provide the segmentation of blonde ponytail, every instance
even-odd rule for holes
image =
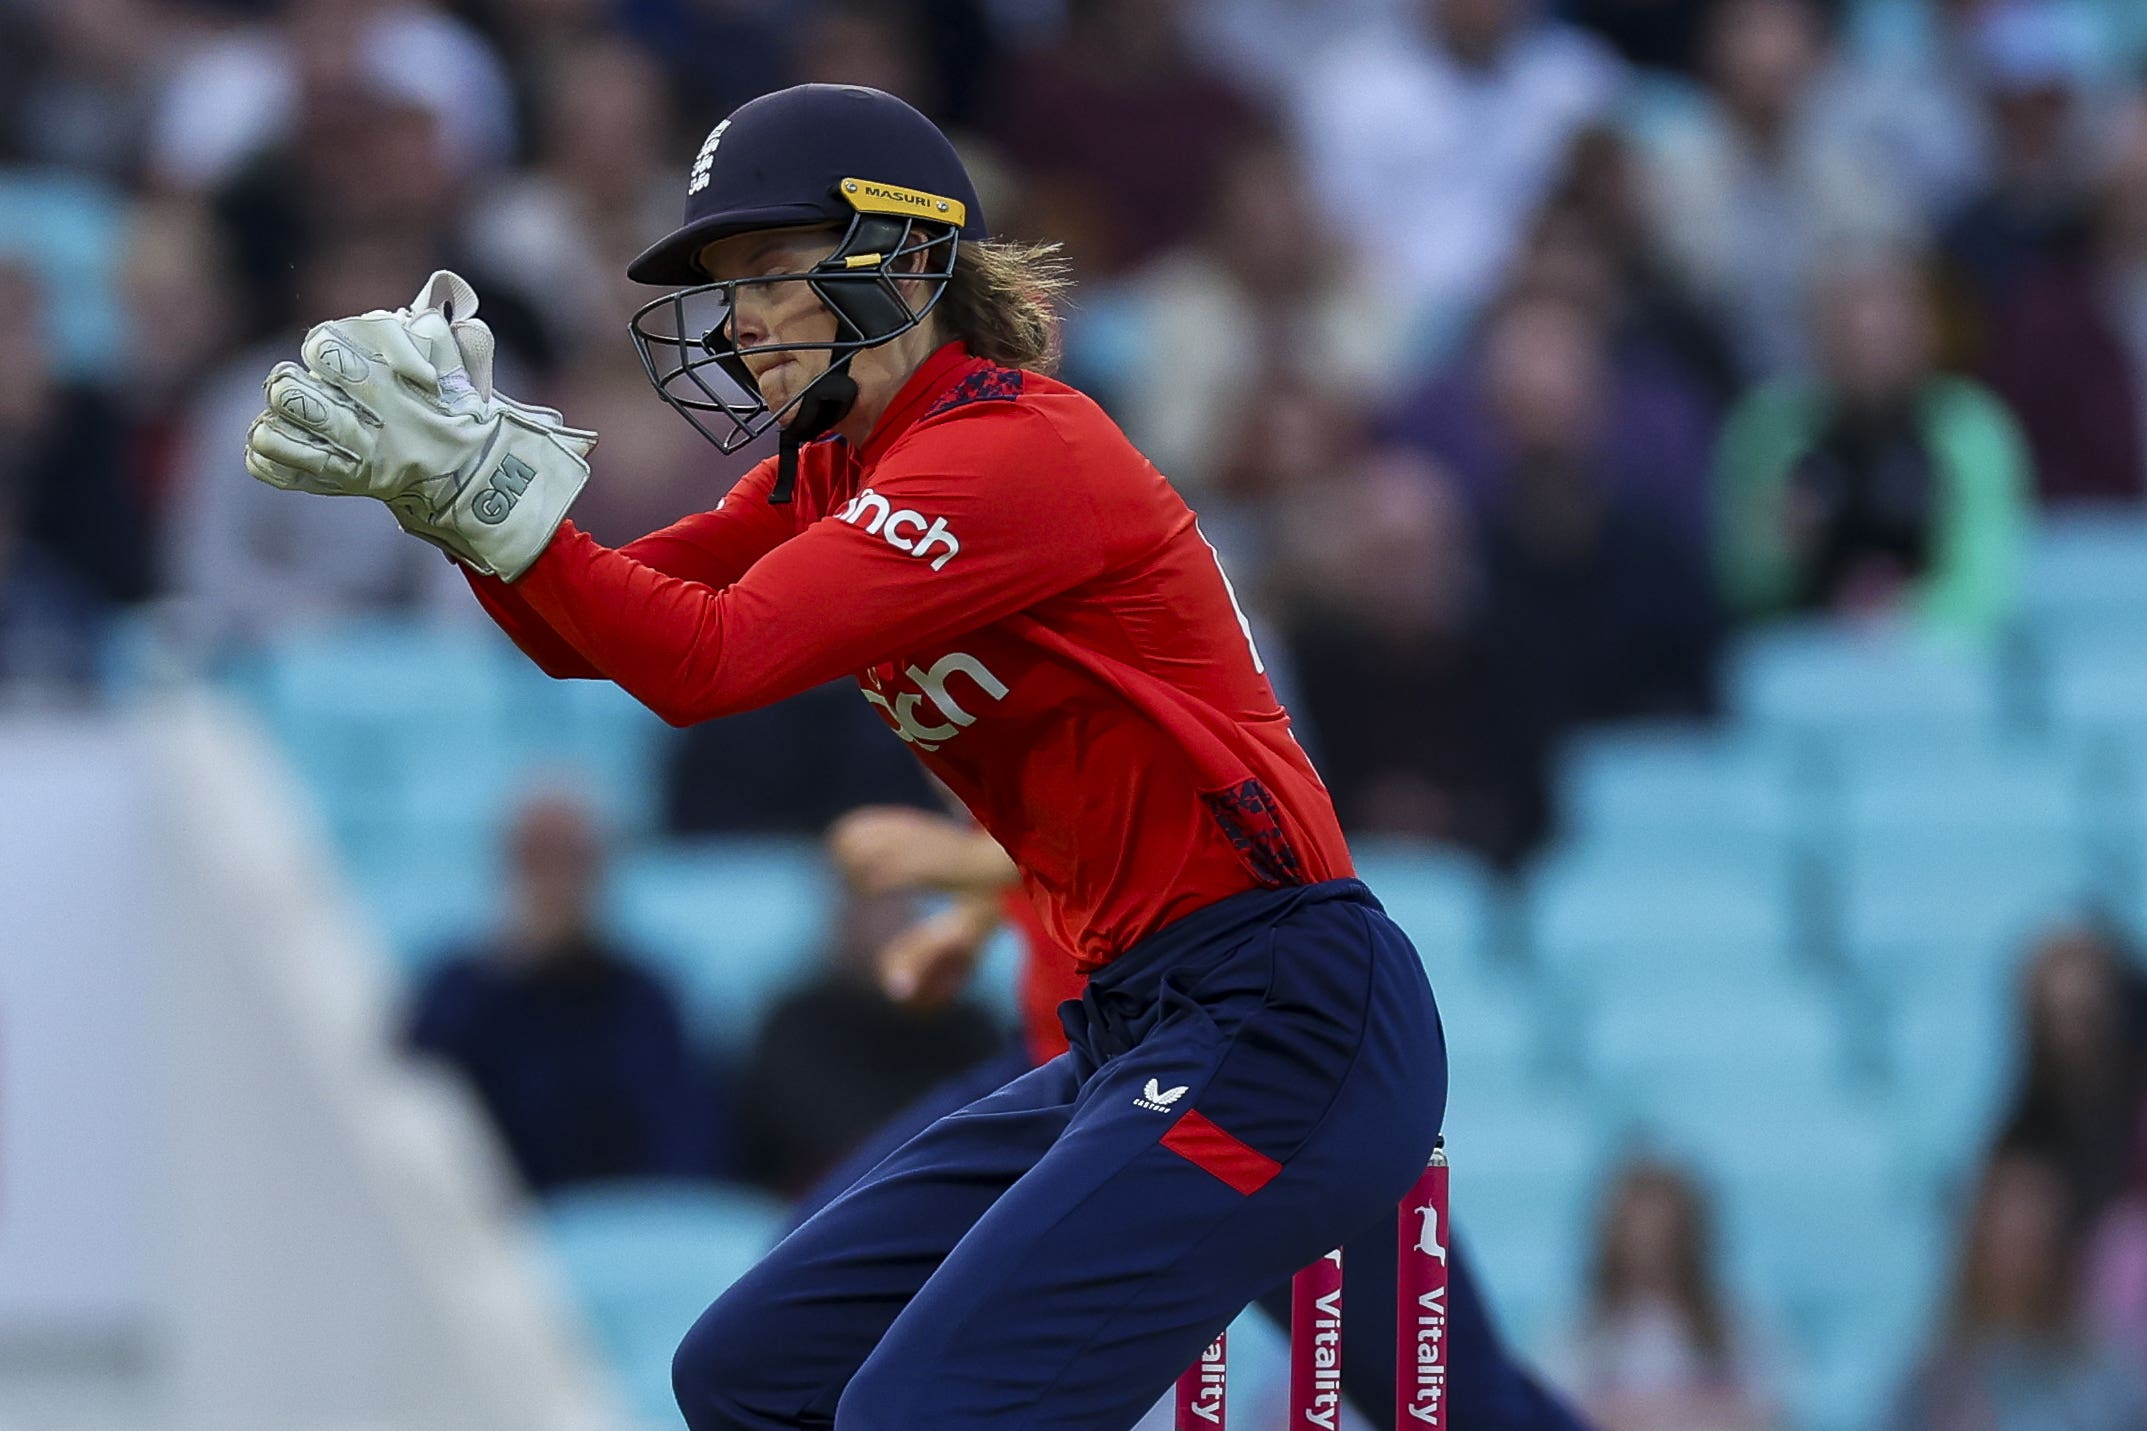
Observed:
[[[947,335],[963,340],[973,354],[1001,365],[1049,374],[1056,369],[1060,356],[1060,304],[1074,285],[1059,244],[983,240],[962,243],[957,252],[954,269],[935,313]]]

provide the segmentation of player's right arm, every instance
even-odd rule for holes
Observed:
[[[831,827],[827,839],[830,857],[852,887],[867,895],[927,889],[955,896],[948,904],[905,928],[875,954],[882,989],[895,1002],[933,1008],[957,996],[974,975],[986,946],[1002,921],[1002,896],[1019,881],[1015,864],[992,837],[966,820],[905,806],[867,806],[847,813]]]
[[[993,898],[1019,880],[1014,862],[991,836],[969,820],[907,806],[867,806],[850,811],[835,822],[826,836],[830,857],[847,880],[864,894],[878,894],[923,889],[956,894],[982,894]]]
[[[685,580],[718,587],[736,582],[758,559],[795,533],[790,507],[773,505],[766,500],[775,478],[776,459],[768,458],[749,471],[714,509],[693,514],[624,546],[621,553],[650,569]],[[547,675],[557,679],[603,679],[603,673],[550,625],[510,583],[463,566],[464,574],[479,604],[517,647]]]
[[[245,461],[249,474],[279,489],[375,498],[388,506],[405,529],[441,548],[463,565],[480,605],[539,667],[554,676],[596,678],[602,674],[511,584],[553,537],[586,478],[595,433],[569,427],[557,411],[514,401],[492,387],[495,339],[480,318],[476,292],[457,274],[435,272],[407,309],[377,310],[315,326],[300,345],[304,364],[278,363],[264,385],[268,406],[248,431]],[[771,458],[747,474],[716,509],[693,515],[624,548],[643,569],[700,583],[730,584],[796,531],[792,509],[769,506],[776,465]]]

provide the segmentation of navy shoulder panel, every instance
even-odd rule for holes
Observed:
[[[1019,397],[1023,389],[1024,371],[994,365],[985,367],[965,377],[926,412],[925,417],[931,417],[968,404],[992,401],[1013,401]]]

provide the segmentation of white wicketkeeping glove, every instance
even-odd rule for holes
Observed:
[[[401,525],[475,569],[513,581],[523,575],[547,545],[588,477],[587,455],[598,435],[566,426],[557,411],[516,402],[492,390],[493,334],[475,315],[477,294],[459,275],[435,272],[408,309],[380,310],[315,326],[301,344],[303,364],[279,363],[264,384],[268,406],[247,433],[245,464],[249,474],[276,487],[324,494],[370,496],[388,504]]]

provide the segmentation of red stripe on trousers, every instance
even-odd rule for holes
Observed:
[[[1160,1143],[1246,1196],[1261,1190],[1281,1169],[1281,1164],[1246,1145],[1195,1110],[1187,1110],[1162,1137]]]

